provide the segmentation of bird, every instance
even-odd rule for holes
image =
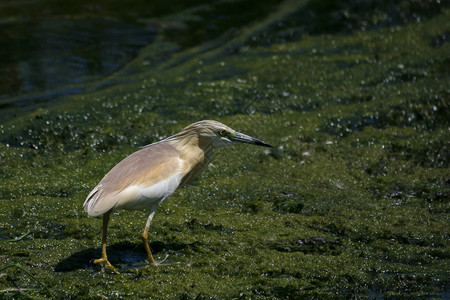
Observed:
[[[91,217],[103,216],[101,259],[94,259],[94,264],[98,264],[111,270],[115,273],[119,273],[108,260],[106,249],[107,229],[111,213],[119,209],[132,210],[149,209],[149,214],[141,237],[147,254],[150,265],[157,265],[148,243],[148,231],[158,206],[172,195],[177,188],[191,183],[207,166],[211,162],[213,149],[237,143],[246,143],[266,147],[274,147],[269,144],[253,137],[241,133],[217,121],[211,120],[202,120],[189,125],[180,132],[163,140],[147,145],[122,160],[113,167],[93,189],[88,195],[83,205],[84,211]]]

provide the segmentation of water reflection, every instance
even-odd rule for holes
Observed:
[[[84,90],[86,82],[105,77],[122,68],[139,53],[143,47],[153,43],[155,49],[164,47],[155,43],[156,37],[165,42],[169,42],[177,46],[178,51],[209,43],[211,48],[218,47],[243,33],[251,31],[248,36],[244,34],[243,48],[295,41],[306,35],[340,32],[344,34],[356,30],[363,31],[376,28],[420,21],[440,13],[442,6],[439,1],[394,2],[386,0],[346,1],[323,0],[297,1],[261,0],[256,4],[251,0],[208,1],[204,0],[173,0],[169,2],[162,0],[132,0],[128,1],[110,0],[81,1],[77,0],[56,1],[1,0],[0,5],[0,123],[12,117],[20,111],[33,109],[35,105],[42,105],[49,101],[53,101],[60,95],[76,93]],[[273,18],[267,18],[281,6],[291,7],[283,13]],[[266,18],[272,21],[255,30],[248,30]],[[161,59],[161,53],[156,53],[150,60],[155,64]],[[439,46],[446,40],[444,35],[440,35],[435,44]],[[172,53],[163,53],[165,59]],[[219,76],[223,76],[223,71],[219,70]]]
[[[140,26],[104,17],[100,18],[60,18],[44,20],[37,22],[24,22],[18,26],[14,24],[6,25],[2,31],[7,33],[0,40],[3,52],[0,56],[0,76],[6,80],[0,80],[0,88],[1,98],[25,93],[51,89],[68,84],[89,81],[112,73],[135,56],[140,48],[152,42],[155,37],[155,28],[148,26]]]
[[[20,113],[56,100],[59,96],[83,91],[87,82],[105,77],[122,68],[136,56],[143,47],[153,43],[158,35],[167,41],[179,46],[178,51],[215,39],[231,28],[239,28],[263,18],[279,4],[277,0],[262,0],[256,7],[251,0],[236,0],[225,3],[221,1],[212,2],[203,0],[172,0],[169,6],[166,1],[160,0],[149,1],[143,0],[132,0],[128,1],[108,0],[84,1],[72,0],[57,2],[43,0],[33,1],[3,0],[0,5],[0,121],[4,122]],[[159,55],[151,63],[156,63]]]

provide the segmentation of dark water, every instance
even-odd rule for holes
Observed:
[[[164,61],[174,53],[214,41],[219,45],[236,36],[248,26],[265,18],[276,9],[280,1],[270,0],[256,2],[247,0],[231,1],[171,1],[170,6],[164,1],[74,1],[27,1],[5,0],[0,3],[0,115],[2,122],[23,111],[31,110],[37,106],[44,106],[66,95],[81,93],[86,90],[87,82],[100,79],[119,71],[145,47],[152,44],[159,37],[176,44],[178,48],[169,51],[152,61],[150,68]],[[302,7],[292,1],[292,10],[243,41],[250,46],[287,42],[300,39],[304,34],[346,33],[356,30],[364,30],[421,21],[439,13],[442,7],[438,3],[418,1],[310,1]]]
[[[31,109],[36,105],[44,105],[62,95],[84,92],[87,82],[105,77],[119,70],[137,55],[142,48],[153,43],[157,34],[179,45],[179,51],[216,39],[225,32],[231,29],[238,29],[266,16],[273,9],[277,1],[261,1],[257,6],[251,1],[234,1],[229,3],[202,1],[171,1],[170,6],[164,1],[78,1],[20,1],[9,0],[0,2],[0,115],[3,121],[10,117],[9,112]],[[157,64],[165,59],[153,61]]]

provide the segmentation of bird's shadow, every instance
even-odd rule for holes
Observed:
[[[107,246],[108,259],[111,263],[113,265],[119,268],[119,270],[125,270],[131,268],[137,268],[149,265],[148,264],[147,257],[144,247],[142,243],[136,243],[128,241],[124,241]],[[94,260],[101,257],[101,248],[89,248],[84,250],[74,253],[57,264],[54,270],[57,272],[68,272],[80,269],[94,269],[95,267]],[[177,251],[188,247],[191,245],[183,243],[171,243],[167,244],[159,241],[149,243],[153,254],[156,258],[160,252]]]

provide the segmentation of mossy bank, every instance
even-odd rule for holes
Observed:
[[[88,92],[64,97],[58,102],[11,119],[0,125],[0,295],[4,298],[51,297],[63,299],[131,298],[178,299],[229,298],[256,299],[291,298],[437,298],[449,296],[449,113],[449,9],[444,7],[424,19],[362,29],[312,32],[287,40],[280,40],[289,29],[272,26],[279,17],[288,20],[281,4],[280,10],[239,34],[216,45],[205,45],[175,53],[152,69],[148,67],[150,59],[161,49],[173,49],[177,46],[164,38],[145,49],[121,71],[107,78],[90,83]],[[109,169],[140,146],[157,141],[200,119],[215,119],[276,146],[274,151],[242,146],[217,149],[213,163],[193,185],[179,190],[158,209],[149,233],[150,244],[158,260],[169,254],[169,264],[148,268],[140,237],[148,212],[118,211],[112,215],[109,232],[109,259],[122,271],[119,276],[95,268],[91,260],[100,256],[101,220],[87,217],[82,208],[85,197]],[[262,37],[273,37],[267,43],[259,42]]]

